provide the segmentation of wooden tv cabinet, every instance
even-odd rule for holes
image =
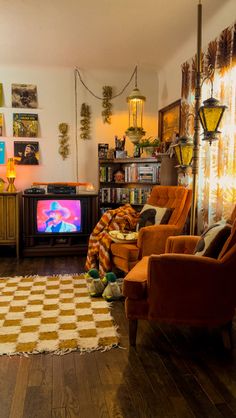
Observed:
[[[15,246],[16,250],[16,255],[19,259],[20,245],[20,204],[21,192],[1,192],[0,195],[0,245]]]
[[[87,253],[89,237],[98,219],[98,198],[97,194],[80,193],[75,195],[73,194],[34,194],[23,194],[22,198],[23,204],[23,256],[38,256],[79,255]],[[52,233],[48,234],[38,233],[37,228],[37,213],[36,209],[38,200],[44,200],[73,199],[81,200],[83,223],[83,231],[80,233],[68,233],[64,232],[59,234]]]

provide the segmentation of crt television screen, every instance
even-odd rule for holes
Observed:
[[[81,204],[80,200],[61,199],[53,200],[48,199],[44,200],[37,200],[37,232],[42,233],[76,233],[81,231]]]

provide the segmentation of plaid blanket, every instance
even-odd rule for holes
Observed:
[[[139,213],[138,213],[128,204],[127,204],[116,209],[106,211],[101,218],[95,227],[89,239],[89,243],[87,257],[85,266],[86,270],[93,268],[98,268],[101,278],[106,272],[111,271],[112,264],[110,257],[110,246],[112,242],[108,232],[112,230],[129,231],[134,231],[139,217]]]

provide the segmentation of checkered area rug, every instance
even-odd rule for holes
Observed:
[[[110,313],[109,304],[101,298],[91,298],[88,292],[88,285],[85,275],[79,275],[36,276],[0,278],[0,355],[5,354],[52,352],[56,354],[63,354],[77,349],[81,351],[105,350],[119,345],[117,332]]]

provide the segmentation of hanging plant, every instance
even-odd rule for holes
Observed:
[[[110,86],[104,86],[103,89],[103,100],[102,105],[104,110],[102,112],[103,122],[106,123],[110,124],[111,123],[112,107],[111,98],[112,100],[112,87]]]
[[[80,131],[81,131],[80,138],[86,140],[90,139],[90,124],[91,114],[89,105],[85,104],[87,103],[82,103],[81,107],[81,111],[80,113],[81,117],[80,124],[81,124]]]
[[[69,138],[67,134],[68,130],[68,124],[66,123],[60,123],[58,127],[60,132],[59,139],[59,144],[60,144],[58,152],[62,157],[64,161],[68,156],[69,154],[69,142],[68,144]]]

